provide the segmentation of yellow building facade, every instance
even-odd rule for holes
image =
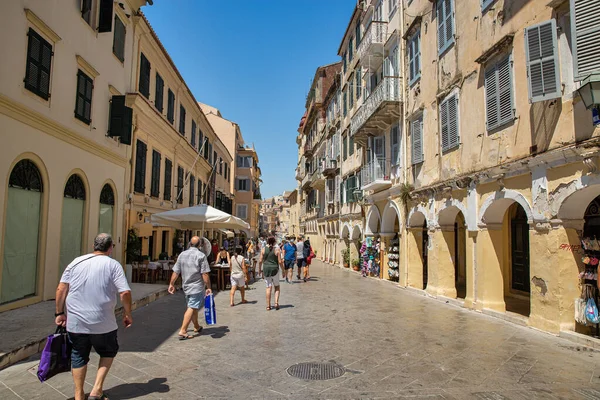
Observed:
[[[340,237],[345,247],[356,252],[353,237],[371,246],[380,267],[375,275],[444,299],[456,299],[457,304],[556,334],[560,332],[590,332],[590,327],[574,322],[574,305],[587,281],[579,278],[587,269],[581,259],[595,252],[582,249],[582,240],[600,236],[597,223],[599,217],[598,130],[593,124],[586,93],[588,75],[600,72],[600,55],[590,51],[590,27],[575,18],[581,13],[599,14],[600,4],[582,0],[575,9],[572,1],[531,1],[521,6],[509,1],[447,0],[441,1],[415,0],[407,2],[364,1],[356,7],[339,52],[342,57],[342,159],[341,178],[354,167],[361,171],[353,203],[342,203]],[[349,74],[360,66],[361,77],[351,90]],[[357,147],[351,159],[344,128]],[[344,126],[344,109],[350,122]]]
[[[0,176],[4,177],[0,191],[0,312],[54,298],[56,286],[63,270],[75,257],[93,251],[93,238],[101,231],[113,234],[116,246],[115,257],[121,263],[126,237],[125,225],[127,165],[132,153],[131,138],[131,121],[111,122],[112,101],[129,92],[133,58],[133,17],[146,2],[141,0],[125,0],[118,6],[100,9],[98,1],[64,3],[57,12],[56,3],[24,0],[4,2],[0,17],[2,36],[0,47],[4,54],[13,54],[12,62],[2,62],[0,68],[0,122],[4,144],[0,151]]]
[[[201,234],[212,239],[221,237],[222,232],[180,232],[177,238],[175,229],[151,224],[151,214],[201,204],[208,204],[229,213],[233,207],[233,198],[231,188],[233,158],[225,145],[218,136],[146,18],[141,15],[134,17],[135,29],[135,92],[127,94],[127,103],[133,110],[134,125],[132,162],[128,172],[128,193],[126,201],[127,229],[135,231],[141,241],[141,256],[154,260],[161,255],[169,257],[182,250],[187,239],[193,234]]]

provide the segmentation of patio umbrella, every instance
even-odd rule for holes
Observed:
[[[152,223],[156,223],[184,230],[223,229],[235,229],[249,231],[250,225],[241,219],[207,205],[198,205],[192,207],[182,208],[155,214],[151,216]]]

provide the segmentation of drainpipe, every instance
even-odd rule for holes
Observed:
[[[401,62],[402,100],[400,107],[400,113],[402,121],[402,138],[404,138],[402,148],[403,155],[402,159],[404,164],[401,168],[403,173],[403,181],[406,185],[408,178],[408,153],[407,149],[408,143],[406,114],[404,111],[408,97],[408,88],[406,84],[406,79],[405,75],[406,71],[406,66],[404,57],[406,44],[401,35],[401,31],[398,31],[401,58]],[[404,16],[405,18],[405,2],[400,2],[400,26],[405,28]],[[408,252],[404,251],[405,279],[405,286],[408,286]],[[408,229],[407,225],[408,221],[408,215],[404,215],[404,230],[405,234],[402,242],[406,243],[408,233]],[[408,246],[407,245],[403,247],[406,250]]]

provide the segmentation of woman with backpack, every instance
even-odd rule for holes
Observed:
[[[244,304],[248,302],[245,299],[245,286],[247,279],[247,265],[242,254],[243,250],[242,247],[238,245],[234,250],[233,257],[231,257],[229,265],[230,269],[230,281],[231,285],[230,298],[230,306],[234,307],[234,300],[236,289],[239,289],[241,294],[242,299],[241,303]]]
[[[275,245],[276,241],[274,236],[270,236],[267,241],[267,246],[264,246],[261,250],[260,262],[262,265],[263,274],[266,286],[266,303],[267,305],[266,310],[268,311],[272,309],[271,304],[271,295],[273,287],[275,291],[275,310],[279,310],[280,283],[279,282],[279,272],[282,261],[279,247]]]

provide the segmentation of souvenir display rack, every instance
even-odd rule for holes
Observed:
[[[398,282],[399,278],[399,260],[400,262],[399,255],[399,240],[397,232],[393,239],[390,241],[390,245],[388,251],[388,268],[389,266],[388,272],[389,280]]]
[[[362,258],[362,264],[361,271],[363,276],[367,276],[371,273],[371,276],[380,276],[380,238],[374,239],[376,238],[367,237],[363,242],[360,251]]]
[[[581,288],[581,298],[585,304],[592,298],[597,307],[599,303],[598,276],[598,266],[600,258],[600,241],[595,238],[586,237],[581,240],[583,252],[582,262],[584,265],[584,270],[579,273]],[[596,325],[595,337],[600,337],[600,324],[591,322],[590,320],[585,318],[585,312],[576,319],[576,321],[584,325]]]

